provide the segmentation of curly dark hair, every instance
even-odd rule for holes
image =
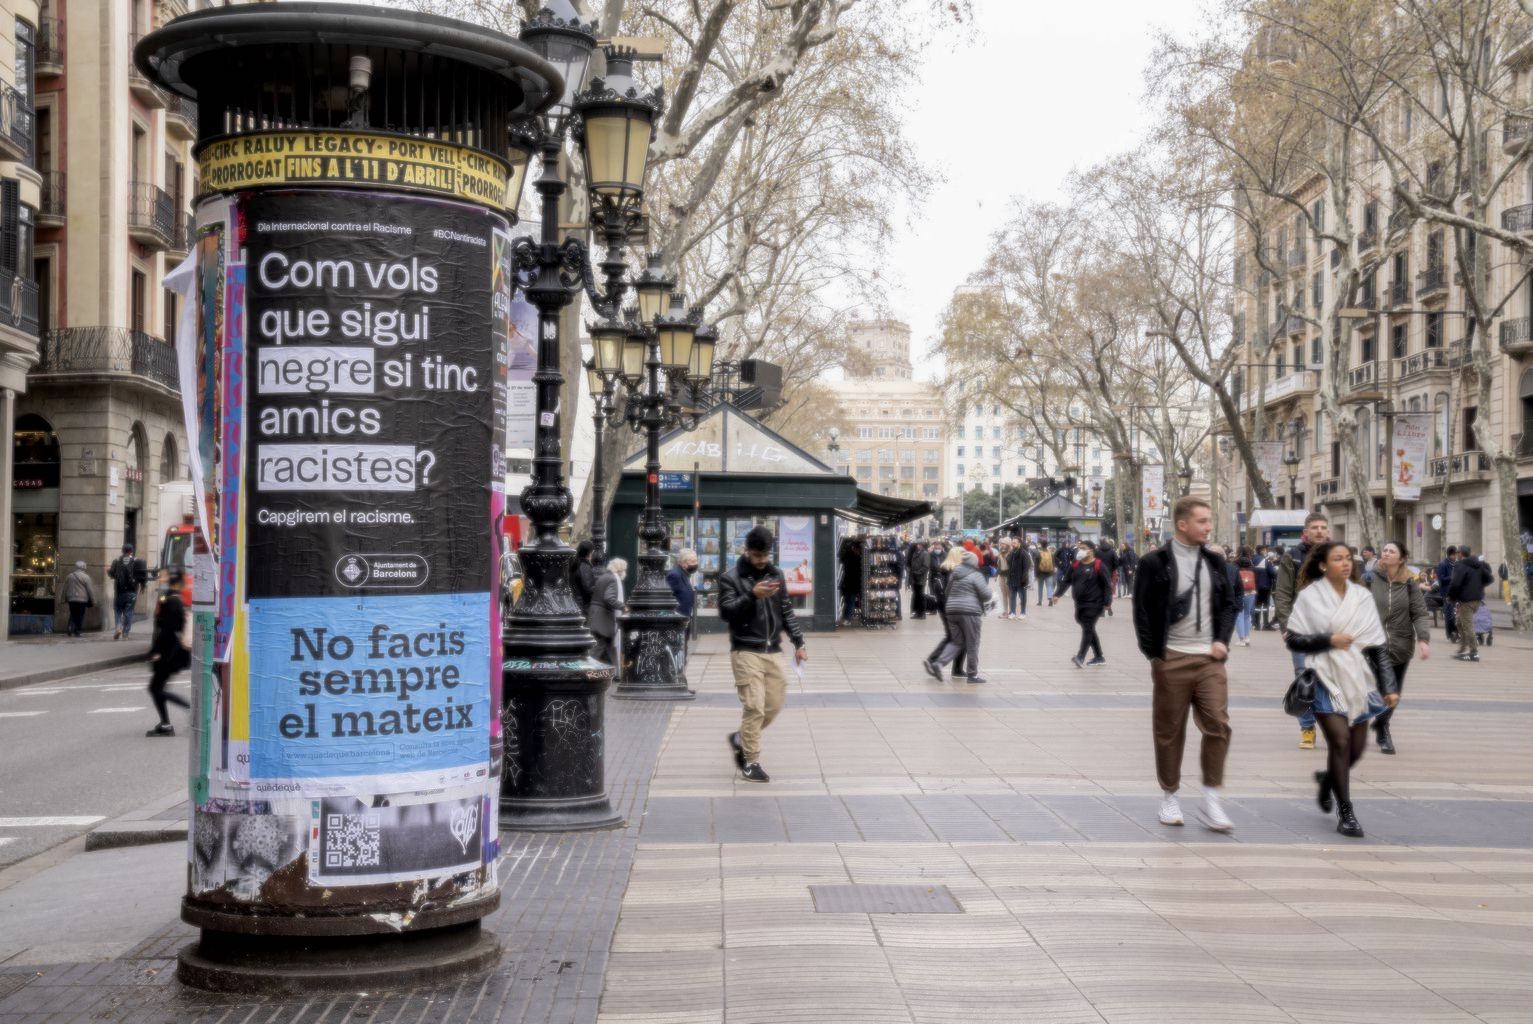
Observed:
[[[1315,545],[1297,572],[1298,589],[1302,590],[1307,585],[1324,577],[1324,567],[1332,550],[1338,547],[1345,548],[1351,553],[1348,545],[1341,541],[1331,540]],[[1360,560],[1353,554],[1351,579],[1356,582],[1361,578]]]

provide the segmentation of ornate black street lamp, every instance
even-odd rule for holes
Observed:
[[[1290,448],[1284,457],[1283,462],[1290,482],[1289,506],[1291,510],[1297,507],[1297,480],[1301,459],[1297,452],[1296,448]]]
[[[640,95],[631,80],[633,50],[608,49],[606,76],[580,91],[595,43],[595,25],[559,17],[546,8],[525,24],[520,39],[540,56],[565,70],[566,92],[525,131],[526,139],[542,156],[542,172],[535,186],[542,199],[540,237],[519,239],[513,253],[519,281],[539,315],[533,479],[522,495],[522,508],[533,528],[520,552],[527,588],[510,616],[506,630],[503,723],[505,751],[500,807],[503,828],[542,831],[608,827],[621,823],[605,792],[603,739],[604,695],[613,670],[589,656],[592,640],[568,579],[575,553],[558,536],[574,504],[564,478],[560,434],[562,376],[559,363],[562,312],[583,289],[607,318],[626,290],[621,250],[640,215],[646,159],[653,123],[661,107],[660,94]],[[603,290],[595,287],[587,246],[578,238],[560,239],[559,205],[566,188],[558,165],[572,120],[584,163],[593,224],[602,227],[608,247]]]
[[[620,366],[605,360],[598,368],[604,380],[618,383],[625,398],[623,419],[635,433],[643,432],[646,440],[646,498],[639,532],[638,581],[628,601],[629,611],[618,618],[623,632],[621,678],[614,697],[650,700],[689,700],[695,697],[683,674],[686,617],[679,612],[675,598],[665,579],[669,533],[660,502],[660,435],[675,428],[694,429],[700,415],[694,410],[711,379],[717,334],[701,324],[701,310],[686,310],[684,297],[673,292],[675,281],[661,276],[659,263],[654,258],[635,286],[640,304],[627,324]],[[593,338],[608,336],[618,325],[610,324],[591,329]],[[610,353],[616,347],[597,345]]]

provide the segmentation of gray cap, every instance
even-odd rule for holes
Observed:
[[[979,563],[978,556],[972,551],[965,549],[961,559],[962,564],[972,567],[977,567]]]
[[[79,560],[74,563],[74,567],[78,570],[85,570],[87,567],[87,563],[83,560]]]

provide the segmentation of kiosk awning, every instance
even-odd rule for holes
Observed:
[[[929,502],[877,494],[858,488],[854,502],[849,508],[837,508],[837,514],[850,521],[864,525],[887,529],[923,518],[934,514],[933,506]]]

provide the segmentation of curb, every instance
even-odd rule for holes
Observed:
[[[179,791],[97,826],[85,835],[85,850],[89,852],[107,849],[185,841],[187,834],[186,818],[169,819],[158,816],[186,801],[186,793]]]
[[[18,688],[35,684],[60,680],[145,661],[147,652],[141,651],[133,654],[115,655],[101,658],[91,662],[49,669],[23,675],[0,677],[0,691]]]

